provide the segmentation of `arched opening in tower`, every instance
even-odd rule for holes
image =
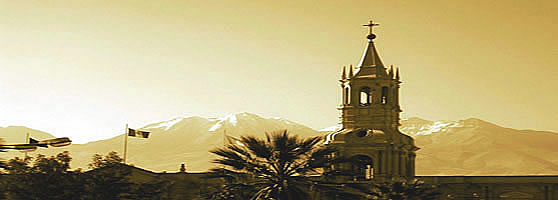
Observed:
[[[381,100],[382,104],[387,104],[388,102],[388,87],[384,86],[383,88],[382,86],[382,93],[381,96],[382,94],[381,98],[382,96]]]
[[[373,97],[371,89],[368,87],[362,87],[359,91],[360,96],[359,103],[360,106],[368,106],[372,103],[372,99]]]
[[[372,158],[368,156],[364,155],[356,155],[351,158],[352,166],[352,171],[354,175],[354,179],[359,180],[369,180],[373,178],[374,174],[374,167]]]

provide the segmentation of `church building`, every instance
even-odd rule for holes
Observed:
[[[401,82],[399,71],[392,66],[386,67],[381,60],[374,43],[376,36],[372,31],[374,26],[379,26],[371,21],[368,25],[370,31],[367,37],[367,44],[359,64],[354,70],[352,66],[343,68],[339,85],[342,92],[342,101],[338,108],[340,112],[340,129],[327,135],[325,144],[335,147],[338,151],[336,156],[349,158],[351,162],[336,164],[329,169],[341,172],[336,181],[340,183],[378,183],[418,179],[429,185],[435,185],[442,192],[437,199],[458,200],[558,200],[558,176],[533,176],[529,175],[511,176],[415,176],[415,165],[416,153],[420,148],[415,145],[413,138],[399,131],[401,108],[399,104],[399,90]]]
[[[366,25],[370,28],[365,49],[359,64],[355,69],[351,66],[343,69],[339,84],[342,94],[342,102],[337,108],[340,112],[340,120],[341,128],[334,132],[327,134],[325,144],[337,148],[336,156],[349,159],[351,161],[335,164],[329,168],[329,172],[340,172],[333,176],[332,185],[342,190],[347,183],[355,183],[363,186],[394,181],[408,181],[416,179],[423,181],[427,185],[435,186],[441,194],[436,199],[443,200],[558,200],[558,176],[550,175],[533,176],[529,175],[509,176],[415,176],[415,160],[420,148],[416,146],[413,138],[399,131],[401,107],[399,103],[399,89],[402,82],[399,71],[392,66],[386,67],[383,63],[376,49],[374,41],[376,38],[371,29],[379,24],[370,23]],[[156,173],[123,164],[123,166],[132,170],[131,180],[138,182],[164,180],[173,183],[168,189],[168,199],[202,199],[219,188],[227,180],[221,179],[207,179],[207,172],[197,173],[190,173],[185,171],[176,173]],[[317,192],[312,199],[333,199],[338,200],[347,198],[339,198],[334,194]],[[317,180],[324,176],[316,176]]]

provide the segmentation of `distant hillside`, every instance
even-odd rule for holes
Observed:
[[[478,119],[471,119],[456,121],[431,121],[418,118],[410,118],[402,121],[401,131],[412,136],[416,139],[416,145],[421,148],[418,152],[416,164],[417,175],[501,175],[558,174],[558,148],[555,144],[558,139],[558,133],[528,130],[517,130],[503,127]],[[267,132],[285,129],[302,137],[325,135],[327,131],[335,130],[338,126],[325,129],[321,132],[309,128],[300,124],[282,118],[265,118],[249,113],[238,113],[219,118],[205,118],[197,117],[177,118],[166,121],[149,124],[142,129],[152,131],[149,139],[129,138],[129,153],[128,161],[139,167],[157,171],[177,171],[181,163],[186,163],[188,171],[204,171],[213,166],[210,162],[215,157],[207,151],[224,145],[224,133],[231,136],[251,135],[262,136]],[[105,154],[110,151],[117,151],[121,154],[123,147],[123,135],[114,138],[60,148],[39,149],[37,153],[51,155],[66,150],[70,151],[73,158],[72,167],[76,168],[80,167],[85,169],[93,154],[98,153]],[[23,141],[27,130],[33,130],[22,127],[16,129],[0,128],[0,137],[8,136],[12,141]],[[32,136],[40,139],[53,137],[47,133],[36,131],[37,134]],[[22,153],[11,152],[0,155],[4,159],[16,156],[22,156]],[[10,129],[14,132],[1,132]]]
[[[0,127],[0,138],[4,139],[6,143],[22,143],[26,142],[26,136],[28,132],[31,138],[42,139],[53,138],[54,136],[48,133],[33,129],[22,126],[10,126],[6,127]]]
[[[416,145],[422,149],[418,151],[416,166],[416,175],[515,175],[538,174],[558,174],[558,158],[556,142],[558,138],[558,134],[550,132],[505,128],[482,120],[473,118],[459,121],[429,121],[415,118],[402,121],[401,131],[415,137]]]
[[[264,136],[266,132],[271,132],[285,129],[302,137],[319,136],[320,132],[288,120],[279,118],[263,118],[257,115],[248,113],[238,113],[219,118],[206,118],[196,117],[178,118],[167,121],[155,123],[145,126],[142,130],[152,131],[149,139],[133,138],[129,137],[128,156],[129,163],[151,170],[160,171],[177,171],[182,163],[186,163],[188,171],[205,171],[214,165],[210,161],[215,158],[208,150],[224,146],[224,133],[230,136],[239,137],[243,135],[249,135]],[[109,139],[74,145],[68,147],[53,149],[41,149],[36,152],[51,155],[64,150],[70,151],[73,158],[72,168],[86,168],[93,154],[100,153],[105,154],[110,151],[118,151],[122,156],[124,139],[121,135]],[[9,157],[23,154],[11,152]]]

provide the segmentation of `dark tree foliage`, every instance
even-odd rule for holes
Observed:
[[[114,150],[105,156],[99,154],[95,154],[92,159],[92,163],[89,164],[89,168],[94,169],[86,173],[85,172],[86,189],[88,194],[84,199],[131,199],[148,200],[163,199],[168,192],[170,184],[168,181],[159,181],[151,183],[136,183],[130,180],[132,172],[130,167],[122,163],[123,159]]]
[[[7,165],[4,159],[0,158],[0,199],[6,199],[6,197],[5,195],[7,192],[5,185],[7,185],[7,183],[5,181],[4,175],[3,177],[4,172],[3,170],[7,169]],[[0,138],[0,144],[4,144],[4,139],[2,138]]]
[[[88,166],[92,170],[86,173],[85,178],[85,182],[87,182],[86,189],[89,193],[84,199],[125,199],[130,197],[130,193],[134,184],[130,182],[128,177],[131,175],[131,169],[122,164],[123,159],[119,156],[117,152],[113,151],[104,156],[100,154],[93,154],[92,161]]]
[[[3,177],[2,179],[0,176],[0,199],[7,199],[6,194],[8,191],[7,192],[5,185],[8,184],[3,181],[5,181]]]
[[[131,173],[131,169],[126,167],[116,165],[112,165],[87,172],[85,176],[86,188],[88,194],[85,199],[128,199],[130,193],[134,184],[130,182],[128,178]]]
[[[308,177],[311,175],[317,175],[321,173],[323,168],[330,166],[332,160],[330,156],[334,151],[332,148],[320,147],[321,138],[317,137],[301,139],[296,136],[291,136],[285,131],[281,131],[270,134],[267,134],[265,139],[249,136],[244,136],[239,139],[238,144],[232,144],[225,147],[212,150],[211,152],[221,157],[213,161],[225,167],[221,168],[212,169],[212,176],[224,178],[226,182],[217,194],[210,196],[214,199],[271,199],[282,200],[305,199],[309,199],[309,187],[313,184]]]
[[[16,158],[10,159],[7,163],[7,167],[6,169],[9,174],[24,174],[31,173],[32,171],[32,166],[30,166],[30,162],[32,161],[32,157],[26,157],[22,159],[18,157],[14,157]]]
[[[169,199],[168,195],[169,191],[168,188],[170,188],[171,184],[169,181],[156,181],[154,182],[136,184],[132,187],[132,191],[129,196],[131,199],[138,200],[156,200]]]
[[[99,154],[94,154],[92,159],[92,163],[88,164],[88,167],[91,169],[95,169],[110,166],[119,164],[123,162],[123,158],[120,157],[117,152],[113,151],[110,151],[103,159],[103,156]]]
[[[7,169],[7,165],[5,161],[1,160],[0,161],[0,169]]]
[[[6,178],[6,189],[10,199],[14,199],[37,200],[42,199],[46,200],[53,199],[78,199],[84,192],[82,183],[80,180],[80,173],[76,173],[69,171],[69,166],[71,159],[70,154],[66,151],[55,156],[48,157],[39,154],[31,166],[32,157],[28,157],[21,159],[17,157],[8,161],[8,169],[7,170],[9,174]]]
[[[253,194],[259,192],[249,184],[239,183],[227,183],[227,184],[216,186],[210,186],[211,192],[206,193],[201,195],[207,199],[218,200],[237,200],[252,199]]]
[[[10,160],[6,163],[6,167],[7,175],[2,176],[0,190],[0,199],[29,200],[53,200],[63,199],[67,200],[78,199],[82,200],[113,199],[143,199],[147,200],[164,199],[169,185],[168,181],[160,181],[152,183],[135,183],[129,180],[131,173],[131,167],[121,164],[121,158],[115,153],[111,153],[103,158],[101,155],[94,156],[92,166],[98,167],[93,170],[86,172],[80,172],[82,170],[70,171],[70,163],[72,159],[67,151],[54,156],[47,157],[39,154],[36,158],[28,157],[22,159],[17,157]]]
[[[7,165],[4,159],[0,158],[0,170],[8,168],[7,167]],[[4,139],[2,138],[0,138],[0,145],[4,144]],[[0,152],[3,152],[1,149]],[[0,173],[2,172],[1,170]]]

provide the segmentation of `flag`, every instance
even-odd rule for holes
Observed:
[[[39,141],[29,137],[29,144],[41,147],[48,148],[48,145],[44,143],[39,143]]]
[[[129,128],[128,129],[128,136],[144,138],[148,138],[148,137],[150,133],[151,132],[136,130]]]

